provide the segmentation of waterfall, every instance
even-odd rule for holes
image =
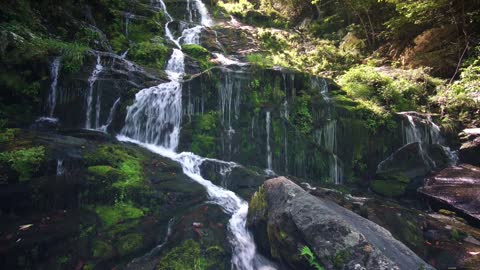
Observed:
[[[122,133],[127,136],[131,137],[143,142],[157,145],[161,145],[171,150],[175,150],[178,145],[182,112],[182,92],[182,84],[178,81],[182,78],[184,71],[184,53],[175,48],[167,65],[166,72],[172,81],[142,90],[136,94],[135,102],[132,106],[128,107],[125,123]]]
[[[193,13],[192,4],[192,0],[187,0],[187,10],[188,20],[187,18],[185,19],[189,21],[188,22],[192,23],[193,21]]]
[[[183,172],[193,180],[205,187],[211,201],[221,207],[226,213],[231,214],[228,227],[231,236],[229,239],[232,245],[232,268],[241,270],[266,269],[274,269],[261,256],[256,253],[256,247],[251,234],[246,228],[246,222],[248,210],[248,203],[244,201],[233,192],[215,185],[201,176],[200,165],[206,160],[192,153],[174,153],[179,141],[180,124],[182,116],[182,102],[181,97],[182,87],[181,80],[185,71],[184,62],[184,55],[181,50],[175,49],[167,65],[166,71],[171,81],[157,86],[141,90],[136,96],[134,104],[128,108],[124,127],[117,138],[122,141],[132,142],[148,149],[153,152],[178,162],[182,165]],[[205,6],[200,0],[195,0],[197,8],[202,17],[202,25],[211,25]],[[170,21],[174,21],[166,10],[165,4],[160,0],[159,2],[167,15]],[[167,37],[172,39],[172,36],[167,32]]]
[[[213,25],[213,21],[209,14],[207,9],[204,3],[200,0],[194,0],[196,5],[196,7],[201,17],[201,25],[209,27]]]
[[[450,148],[444,145],[444,140],[440,132],[440,128],[432,121],[430,115],[425,119],[420,118],[414,116],[407,113],[401,113],[406,116],[408,124],[405,126],[402,121],[404,144],[405,145],[413,143],[419,143],[419,147],[421,156],[425,164],[429,167],[436,167],[435,161],[429,156],[428,151],[424,150],[424,145],[437,144],[441,146],[448,157],[451,165],[455,165],[458,159],[456,152],[450,150]],[[415,119],[419,120],[419,121],[424,123],[423,128],[415,123]]]
[[[165,33],[167,38],[171,41],[180,49],[181,49],[181,45],[180,45],[179,41],[176,40],[173,35],[169,28],[169,24],[174,20],[172,16],[170,15],[164,2],[162,1],[164,0],[155,0],[157,4],[159,4],[162,10],[167,18],[167,22],[164,27],[165,29]]]
[[[56,57],[51,64],[50,72],[50,76],[52,81],[50,89],[50,91],[48,99],[48,116],[52,118],[55,110],[57,95],[58,81],[59,73],[61,65],[61,57]]]
[[[86,103],[87,103],[86,117],[85,126],[86,129],[90,129],[92,128],[91,123],[92,105],[94,88],[95,82],[97,81],[99,74],[103,71],[103,67],[101,63],[101,58],[99,54],[97,54],[97,57],[96,64],[88,80],[89,87],[88,90]]]

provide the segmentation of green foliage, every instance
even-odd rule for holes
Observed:
[[[182,45],[182,51],[183,51],[188,55],[194,59],[199,63],[201,70],[205,70],[213,66],[213,63],[210,62],[211,56],[208,50],[201,46],[196,44],[185,44],[187,45]]]
[[[145,41],[134,45],[129,53],[130,58],[135,61],[139,62],[141,64],[155,68],[162,69],[165,65],[167,57],[169,52],[169,48],[162,44],[158,42]]]
[[[96,206],[94,210],[100,218],[105,227],[110,227],[121,222],[131,219],[136,219],[140,218],[144,216],[144,212],[142,210],[135,207],[130,203],[121,202],[111,206],[104,205]]]
[[[478,113],[480,113],[480,102],[478,90],[480,87],[480,61],[478,57],[480,56],[480,45],[474,49],[471,57],[466,60],[461,70],[460,79],[449,85],[440,85],[437,89],[437,94],[429,99],[439,106],[443,115],[442,122],[446,125],[451,125],[456,126],[453,119],[456,119],[464,125],[467,126],[478,120]]]
[[[248,11],[250,11],[254,10],[254,5],[247,0],[240,0],[237,2],[228,2],[226,3],[222,1],[218,1],[217,4],[220,8],[223,8],[226,12],[230,14],[239,16],[244,17],[246,16]]]
[[[209,247],[205,250],[202,249],[199,243],[191,239],[188,239],[179,246],[175,247],[162,257],[158,265],[158,270],[204,270],[213,268],[218,269],[223,269],[221,260],[224,255],[224,250],[220,247],[215,246]]]
[[[191,151],[197,154],[208,157],[215,157],[216,141],[216,137],[218,128],[218,121],[219,117],[216,112],[210,112],[205,114],[201,115],[195,117],[194,126],[193,128],[195,131],[192,137]]]
[[[108,243],[100,240],[95,240],[95,241],[93,245],[93,256],[94,258],[103,259],[108,258],[113,256],[113,250],[112,246]]]
[[[0,131],[0,144],[7,144],[12,142],[19,131],[18,129],[12,129],[8,128],[8,129],[3,130],[5,131]],[[1,127],[0,129],[1,130]]]
[[[318,270],[324,270],[324,269],[319,263],[315,255],[308,246],[304,246],[304,247],[300,249],[300,257],[301,257],[308,261],[309,265]]]
[[[141,247],[143,240],[143,238],[141,234],[132,233],[127,235],[123,236],[118,240],[118,244],[116,246],[120,254],[121,255],[125,255],[131,253],[136,250],[137,250]]]
[[[373,67],[362,65],[350,69],[343,75],[338,78],[338,82],[344,91],[351,97],[365,101],[372,101],[378,106],[383,106],[393,111],[397,111],[418,110],[421,105],[426,105],[427,101],[425,97],[428,93],[433,91],[439,82],[429,77],[420,71],[413,70],[404,75],[397,70],[386,71],[392,74],[385,73]]]
[[[253,54],[249,54],[246,56],[246,60],[250,63],[255,65],[261,68],[266,68],[271,67],[273,66],[273,62],[268,55],[263,54],[259,53],[251,53]]]
[[[9,152],[0,153],[0,161],[4,162],[9,163],[14,170],[19,174],[20,181],[24,181],[29,180],[32,176],[32,174],[36,173],[38,170],[45,157],[45,148],[42,146],[25,149],[17,150]]]
[[[71,43],[58,40],[54,39],[36,39],[34,42],[34,46],[38,46],[43,49],[49,54],[62,54],[62,66],[65,71],[72,73],[79,71],[82,66],[83,66],[86,54],[89,48],[83,44],[77,43]]]
[[[313,125],[313,119],[310,108],[311,102],[311,96],[304,94],[296,99],[294,104],[294,108],[292,117],[292,121],[294,125],[298,131],[305,135],[309,135],[311,133]]]

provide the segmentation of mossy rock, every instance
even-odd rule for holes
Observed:
[[[371,182],[370,186],[371,188],[374,192],[387,197],[398,197],[404,195],[406,190],[406,184],[401,182],[392,181],[386,180],[376,180],[372,182]]]
[[[142,234],[132,233],[119,238],[116,245],[119,253],[120,255],[124,255],[129,254],[140,249],[142,247],[143,239]]]
[[[223,269],[223,261],[225,257],[225,253],[224,249],[218,246],[210,246],[203,250],[200,244],[192,239],[188,239],[178,246],[169,251],[160,261],[157,268],[159,270],[169,270],[204,269]]]
[[[145,213],[141,209],[137,208],[132,205],[128,203],[118,203],[112,206],[107,206],[103,205],[95,207],[95,211],[102,221],[102,222],[107,228],[122,221],[133,219],[137,219],[143,217]]]
[[[93,245],[93,257],[99,259],[106,259],[112,257],[114,253],[113,251],[113,247],[108,243],[104,241],[98,240],[96,240]]]

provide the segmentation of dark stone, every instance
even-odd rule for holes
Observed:
[[[445,168],[449,164],[449,159],[441,145],[434,144],[430,145],[422,144],[416,142],[403,146],[386,159],[379,164],[376,173],[380,175],[396,174],[400,173],[412,179],[425,176],[433,169]]]
[[[463,131],[460,135],[462,138],[463,143],[460,148],[459,152],[459,156],[460,162],[465,163],[471,164],[476,166],[480,166],[480,127],[475,129],[467,129]]]
[[[432,201],[457,212],[463,215],[477,223],[480,223],[480,168],[465,164],[462,165],[450,167],[443,170],[428,178],[426,181],[424,186],[418,190],[422,194]]]
[[[287,267],[295,269],[310,269],[306,260],[299,255],[299,250],[307,246],[312,250],[318,263],[326,269],[358,269],[362,267],[369,269],[427,269],[434,269],[416,255],[403,244],[397,240],[385,229],[330,201],[313,196],[286,178],[281,177],[266,181],[263,187],[254,197],[251,204],[256,206],[249,210],[248,223],[254,232],[263,231],[267,233],[269,246],[269,255],[278,260]],[[266,220],[265,225],[256,221]],[[258,197],[263,193],[263,199]],[[258,203],[264,199],[264,203]]]

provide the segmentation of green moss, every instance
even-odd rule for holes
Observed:
[[[91,166],[87,168],[87,170],[88,172],[97,176],[103,177],[107,178],[108,177],[117,170],[112,167],[107,165],[99,165],[97,166]]]
[[[341,250],[343,251],[338,251],[335,255],[333,259],[333,264],[336,269],[343,269],[344,264],[347,262],[348,262],[350,256],[348,252],[345,250]]]
[[[134,45],[131,49],[129,53],[129,57],[133,60],[141,64],[151,67],[161,69],[165,66],[168,54],[170,50],[168,47],[159,42],[144,41]]]
[[[452,229],[450,236],[452,240],[457,241],[461,241],[467,237],[468,235],[464,232],[460,231],[456,229]]]
[[[109,227],[120,222],[131,219],[136,219],[140,218],[144,216],[144,212],[140,209],[135,207],[129,203],[117,203],[112,206],[107,206],[103,205],[95,207],[95,211],[102,221],[103,224],[107,227]]]
[[[192,44],[188,44],[186,45],[182,45],[182,51],[183,51],[188,55],[194,59],[199,63],[201,70],[205,70],[213,66],[213,63],[210,62],[211,56],[208,50],[201,46],[202,45]]]
[[[444,209],[440,209],[438,212],[441,214],[448,216],[456,216],[456,213],[455,212]]]
[[[113,185],[115,187],[122,190],[131,187],[143,187],[144,183],[143,168],[141,162],[143,160],[143,156],[139,155],[138,153],[119,145],[106,145],[99,147],[96,151],[86,154],[85,157],[89,165],[94,165],[89,168],[89,171],[97,175],[109,176],[110,177],[118,175],[117,180]]]
[[[42,145],[38,147],[35,147],[8,152],[0,153],[0,161],[4,162],[9,163],[14,170],[19,174],[20,181],[29,180],[33,174],[37,172],[41,164],[44,160],[45,156],[45,149]]]
[[[401,182],[392,181],[386,180],[376,180],[372,182],[371,182],[370,186],[373,191],[381,195],[389,197],[396,197],[400,196],[404,194],[406,189],[406,184]]]
[[[262,185],[259,189],[259,190],[254,193],[250,202],[249,209],[254,213],[261,213],[265,211],[266,211],[267,207],[266,195],[265,194],[264,186]]]
[[[139,249],[142,245],[143,239],[142,235],[134,233],[123,236],[119,239],[116,246],[120,255],[125,255],[133,252]]]
[[[192,239],[188,239],[178,246],[169,251],[160,261],[157,269],[162,270],[188,270],[192,269],[199,270],[210,269],[213,267],[216,269],[223,269],[223,260],[225,256],[225,251],[220,246],[212,246],[202,250],[200,244]]]
[[[113,248],[109,243],[99,240],[95,240],[94,244],[93,245],[93,257],[99,259],[104,259],[112,257],[114,253],[113,252]]]

